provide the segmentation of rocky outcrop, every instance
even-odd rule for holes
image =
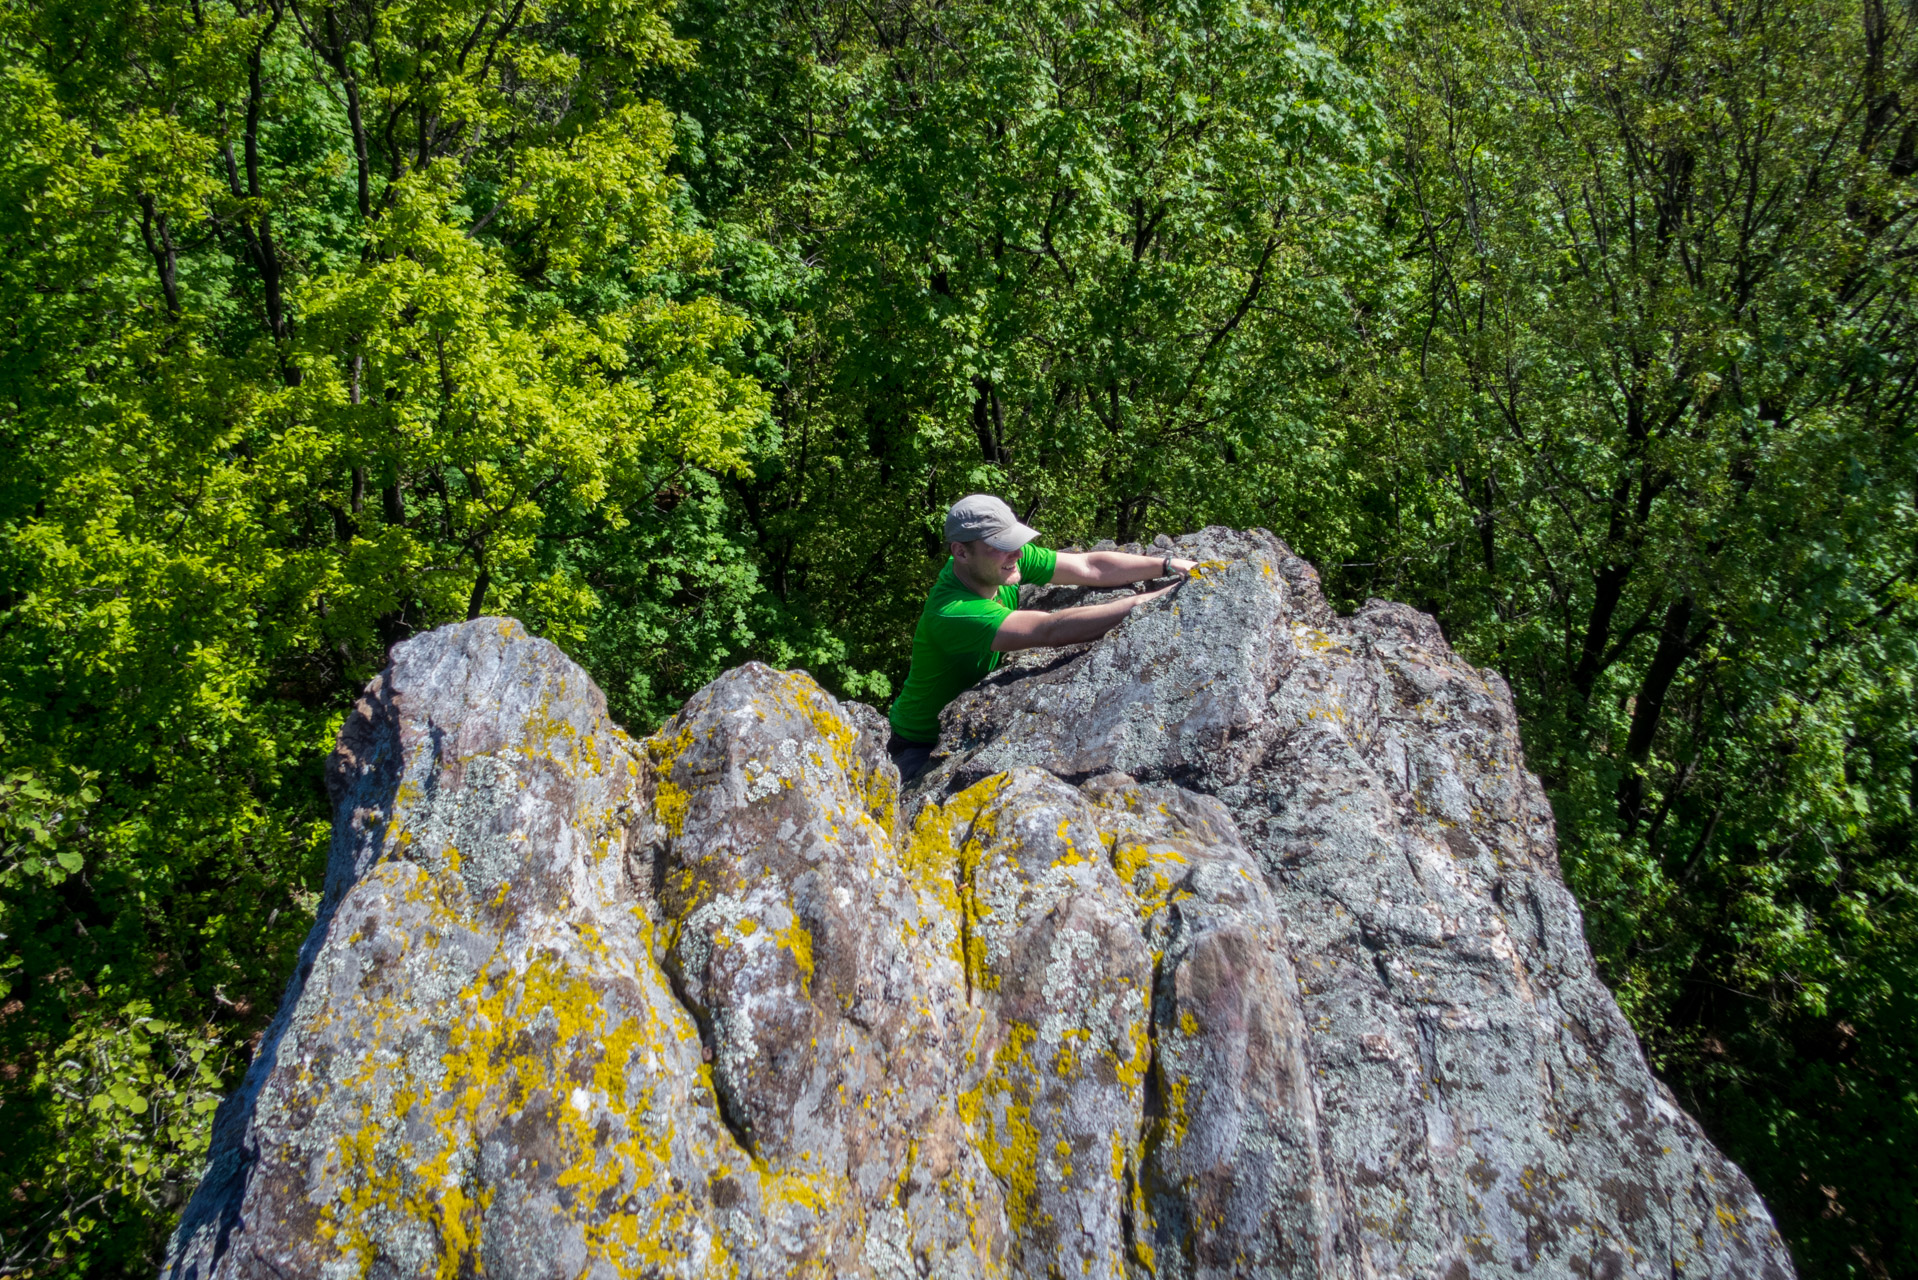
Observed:
[[[1790,1276],[1790,1262],[1758,1196],[1653,1077],[1594,965],[1557,867],[1550,810],[1522,760],[1509,690],[1452,653],[1429,617],[1380,601],[1345,619],[1326,608],[1312,570],[1268,534],[1210,530],[1173,543],[1205,563],[1188,584],[1083,650],[1022,655],[947,710],[944,756],[902,796],[877,713],[756,663],[728,672],[643,743],[607,722],[601,695],[556,648],[499,619],[444,628],[401,645],[344,730],[329,771],[336,830],[321,915],[257,1061],[217,1117],[212,1162],[169,1251],[168,1276],[1185,1277]]]

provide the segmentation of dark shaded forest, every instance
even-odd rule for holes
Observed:
[[[453,619],[508,612],[586,664],[629,729],[643,734],[716,673],[750,658],[810,671],[837,694],[885,705],[900,684],[947,504],[972,490],[1000,492],[1057,547],[1221,524],[1268,527],[1317,564],[1341,607],[1390,596],[1434,613],[1458,650],[1510,678],[1594,951],[1659,1074],[1767,1196],[1805,1276],[1918,1276],[1918,759],[1917,4],[1912,0],[1405,1],[1035,3],[663,0],[0,0],[0,1170],[0,1275],[150,1274],[201,1166],[214,1106],[241,1074],[314,915],[328,842],[321,764],[350,703],[395,641]]]

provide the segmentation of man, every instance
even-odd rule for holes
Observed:
[[[950,557],[934,582],[915,631],[911,665],[905,686],[891,708],[888,751],[906,782],[923,772],[937,743],[940,711],[997,666],[1003,653],[1019,649],[1081,644],[1106,634],[1134,609],[1173,590],[1177,583],[1148,593],[1130,595],[1109,602],[1048,612],[1017,609],[1018,583],[1111,587],[1188,572],[1196,562],[1169,556],[1144,556],[1116,552],[1058,553],[1032,544],[1038,533],[1018,520],[1004,500],[976,493],[953,504],[944,523]]]

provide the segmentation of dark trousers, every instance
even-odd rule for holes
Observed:
[[[899,771],[902,785],[912,781],[925,771],[937,744],[918,742],[903,738],[895,732],[890,736],[886,750]]]

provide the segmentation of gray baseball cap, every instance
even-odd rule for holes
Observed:
[[[1003,552],[1015,551],[1039,536],[1037,531],[1019,521],[1007,504],[998,497],[987,494],[971,494],[954,503],[947,514],[944,529],[946,542],[967,542],[984,539],[988,546]]]

